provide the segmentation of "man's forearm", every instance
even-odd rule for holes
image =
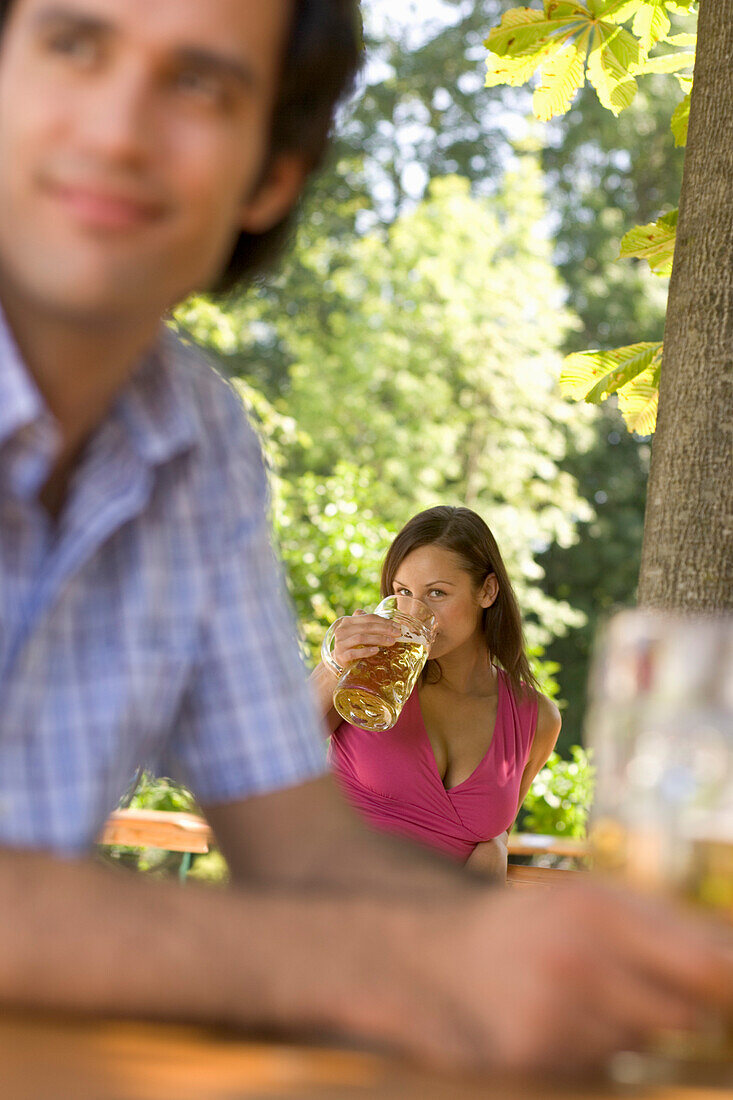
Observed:
[[[591,881],[551,892],[541,906],[520,891],[468,890],[449,899],[437,895],[429,904],[316,890],[183,888],[78,862],[61,863],[49,857],[0,851],[0,1005],[227,1024],[248,1029],[350,1038],[388,1044],[422,1059],[474,1069],[494,1067],[532,1072],[567,1068],[568,1042],[578,1054],[574,1069],[597,1067],[613,1052],[661,1030],[687,1030],[713,1012],[726,1019],[733,1010],[733,952],[725,926]],[[518,959],[533,981],[517,981]],[[557,974],[569,976],[558,996]],[[591,1000],[598,1012],[581,1011]]]
[[[187,1021],[215,1022],[280,1031],[331,1031],[349,1034],[349,999],[358,1001],[374,969],[374,956],[360,962],[374,936],[375,917],[383,928],[390,920],[390,908],[359,898],[336,898],[318,892],[205,888],[155,882],[81,861],[59,861],[50,856],[0,850],[0,1004],[10,1006]]]
[[[419,844],[371,829],[345,801],[330,775],[292,788],[232,803],[203,807],[236,881],[317,889],[383,897],[420,899],[448,896],[471,889],[472,880],[457,863]]]

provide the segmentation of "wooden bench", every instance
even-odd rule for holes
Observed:
[[[509,863],[507,869],[507,883],[513,887],[537,887],[550,888],[587,875],[587,871],[567,869],[518,865]]]
[[[109,817],[98,840],[99,844],[137,847],[156,848],[190,855],[207,853],[214,840],[211,828],[203,818],[192,813],[130,809],[116,811]],[[567,858],[584,858],[590,851],[587,841],[522,833],[509,836],[508,851],[510,856],[556,855]],[[584,872],[552,868],[516,865],[509,863],[507,881],[513,886],[552,886]],[[184,877],[188,867],[189,859],[183,869]]]
[[[568,858],[582,859],[588,857],[591,853],[590,844],[587,840],[529,833],[518,833],[509,835],[508,846],[509,856],[531,856],[548,854]]]
[[[207,853],[213,840],[213,834],[207,822],[197,815],[181,812],[127,809],[113,812],[108,819],[98,840],[98,844],[138,847],[149,847],[184,853],[201,854]]]

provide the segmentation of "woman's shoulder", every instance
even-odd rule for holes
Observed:
[[[561,714],[557,705],[553,700],[539,692],[535,692],[537,715],[534,739],[536,748],[546,748],[548,753],[553,749],[558,738],[562,723]]]
[[[527,733],[537,746],[547,746],[550,752],[558,738],[562,723],[560,711],[554,701],[531,686],[523,682],[519,691],[513,689],[509,674],[502,670],[502,675],[507,689],[511,695],[522,725],[527,727]]]

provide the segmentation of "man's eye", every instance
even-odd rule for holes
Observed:
[[[99,53],[98,43],[88,35],[72,31],[61,31],[49,36],[46,42],[47,49],[51,52],[68,58],[82,65],[91,65],[97,60]]]
[[[213,76],[192,70],[184,70],[177,75],[176,86],[178,90],[185,94],[203,101],[214,104],[223,103],[225,99],[225,90],[221,80]]]

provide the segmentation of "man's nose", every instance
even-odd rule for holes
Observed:
[[[136,167],[147,160],[155,146],[155,112],[150,78],[142,69],[134,66],[119,67],[106,74],[85,98],[77,117],[81,139],[88,153],[104,158],[112,164],[127,167]]]

